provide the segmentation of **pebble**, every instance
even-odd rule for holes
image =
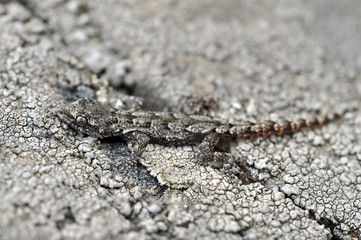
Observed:
[[[92,148],[89,144],[80,144],[78,148],[79,151],[85,152],[89,152],[93,149]]]
[[[14,20],[25,21],[31,18],[31,14],[30,13],[24,6],[19,3],[15,2],[10,2],[7,6],[8,13]]]
[[[320,146],[324,144],[324,139],[320,136],[316,135],[318,136],[315,136],[315,137],[312,144],[315,146]]]

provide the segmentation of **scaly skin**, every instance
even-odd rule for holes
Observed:
[[[318,127],[341,117],[347,112],[356,110],[354,107],[346,110],[309,120],[305,119],[300,119],[293,121],[262,121],[254,123],[248,121],[244,121],[232,124],[225,121],[204,116],[162,112],[139,112],[120,110],[93,100],[86,98],[82,98],[69,105],[59,110],[57,114],[62,121],[72,128],[85,134],[99,138],[104,138],[117,136],[131,142],[134,147],[132,154],[133,157],[138,157],[149,142],[164,145],[191,145],[200,143],[199,150],[197,156],[200,160],[207,161],[213,160],[213,148],[218,142],[220,138],[227,138],[231,137],[240,138],[246,138],[258,136],[265,136],[273,134],[280,134],[296,132],[305,128]]]

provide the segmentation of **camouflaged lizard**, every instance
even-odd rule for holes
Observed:
[[[117,136],[122,138],[130,143],[130,148],[132,152],[131,157],[136,160],[142,153],[148,143],[154,143],[164,145],[191,145],[200,143],[198,151],[196,155],[200,161],[214,161],[213,156],[213,150],[215,146],[221,138],[248,138],[258,136],[265,136],[273,134],[293,133],[305,128],[309,128],[323,125],[341,117],[347,112],[356,110],[351,108],[322,117],[318,117],[313,119],[300,119],[293,121],[262,121],[258,122],[242,121],[233,124],[223,120],[197,115],[188,115],[179,113],[157,112],[146,111],[144,112],[138,112],[126,110],[119,110],[108,105],[103,104],[97,101],[86,98],[81,98],[68,106],[64,107],[57,111],[57,114],[62,121],[72,128],[87,135],[93,136],[99,138],[113,137]]]

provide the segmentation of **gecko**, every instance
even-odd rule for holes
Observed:
[[[180,113],[124,110],[120,110],[113,107],[88,98],[80,98],[69,105],[59,108],[56,113],[62,122],[79,132],[101,139],[111,137],[120,137],[128,142],[131,153],[131,158],[136,159],[141,156],[144,149],[149,143],[153,143],[163,145],[191,145],[200,144],[195,156],[199,161],[206,162],[214,161],[214,156],[213,151],[220,139],[229,138],[250,138],[260,136],[266,136],[274,134],[287,134],[300,131],[306,128],[318,127],[342,117],[345,113],[356,110],[356,106],[347,109],[323,116],[310,119],[299,119],[291,121],[286,120],[274,121],[267,120],[258,122],[244,121],[233,123],[228,122],[224,120],[200,115],[189,115]]]

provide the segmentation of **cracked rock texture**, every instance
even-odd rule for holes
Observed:
[[[58,108],[80,97],[89,97],[122,108],[168,111],[179,111],[183,99],[214,98],[216,104],[197,106],[201,113],[231,121],[312,117],[339,110],[360,101],[361,91],[361,34],[359,16],[361,6],[357,0],[335,1],[291,1],[287,0],[265,1],[168,0],[148,1],[133,1],[30,0],[26,1],[0,1],[0,239],[212,239],[361,239],[361,111],[349,113],[343,118],[320,128],[305,130],[296,134],[264,138],[231,140],[218,147],[230,153],[229,161],[217,166],[199,163],[193,158],[197,146],[168,147],[150,144],[137,163],[131,160],[127,143],[120,139],[99,140],[76,132],[61,123],[54,113]]]

